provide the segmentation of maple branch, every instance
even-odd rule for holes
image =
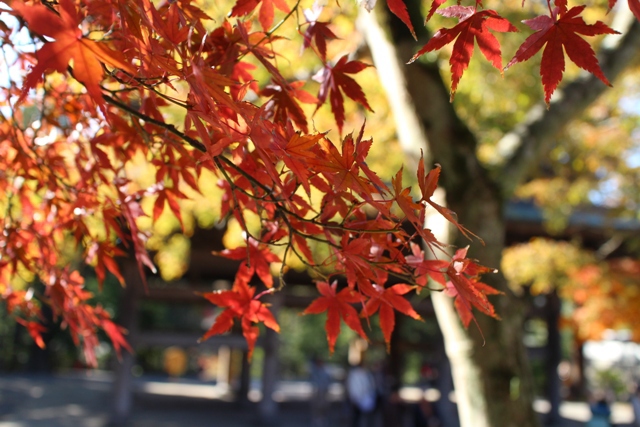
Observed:
[[[282,260],[281,265],[279,270],[278,285],[275,289],[275,291],[282,291],[286,284],[284,277],[287,257],[289,253],[293,246],[291,240],[290,240],[285,249]]]
[[[146,89],[151,91],[162,98],[182,108],[186,109],[190,108],[187,102],[183,102],[161,92],[153,86],[165,83],[162,77],[152,78],[141,78],[130,74],[123,70],[114,68],[111,71],[107,70],[103,63],[103,67],[109,76],[118,82],[126,86],[126,85],[130,84],[116,75],[116,71],[120,72]],[[122,89],[115,89],[117,90],[101,88],[113,94],[121,92],[138,90],[140,88],[134,87],[126,87]],[[146,83],[145,80],[160,80],[155,85]]]
[[[131,107],[108,95],[103,94],[103,99],[110,104],[115,106],[144,121],[165,129],[183,140],[193,147],[205,153],[207,148],[200,142],[192,138],[180,131],[172,125],[155,119]],[[214,160],[220,169],[224,171],[220,161],[231,167],[265,192],[270,197],[272,202],[278,205],[278,209],[287,214],[293,216],[302,221],[318,224],[317,222],[298,215],[281,204],[284,201],[276,199],[272,194],[272,190],[259,182],[249,174],[240,168],[230,160],[223,156],[216,156]],[[361,230],[348,227],[341,225],[326,223],[319,223],[322,227],[344,231],[362,233],[386,233],[395,231],[397,229],[369,230]],[[321,239],[317,239],[310,236],[302,236],[308,238],[326,243],[330,243]],[[228,182],[235,187],[235,185],[225,173]],[[246,195],[256,198],[256,195],[251,195],[243,190]]]
[[[225,179],[231,187],[232,191],[232,195],[237,206],[239,206],[234,192],[236,191],[250,198],[259,202],[265,202],[268,197],[269,201],[277,204],[279,200],[275,199],[271,191],[264,190],[266,195],[262,196],[258,196],[236,185],[231,176],[229,175],[220,162],[220,158],[225,159],[227,164],[232,165],[234,169],[248,180],[249,180],[254,187],[253,191],[255,191],[255,185],[261,188],[260,185],[262,185],[249,174],[245,172],[223,156],[214,157],[214,162],[224,176]]]
[[[548,110],[542,102],[530,109],[524,122],[502,138],[497,145],[497,151],[504,154],[500,157],[506,160],[500,174],[502,178],[499,184],[504,198],[508,199],[513,193],[518,185],[524,181],[539,164],[540,159],[556,142],[556,136],[570,121],[574,119],[592,104],[607,88],[595,75],[589,74],[579,77],[568,84],[553,97]],[[625,35],[616,44],[604,42],[599,54],[599,60],[603,73],[612,81],[621,74],[624,69],[640,56],[640,23],[628,12],[629,19],[633,21]]]
[[[243,189],[237,187],[226,174],[220,162],[223,162],[235,170],[266,193],[265,197],[268,196],[271,198],[271,202],[275,203],[280,211],[294,217],[300,221],[319,225],[325,228],[360,233],[368,233],[373,234],[390,233],[397,231],[397,227],[390,229],[364,230],[347,227],[343,225],[319,222],[299,215],[286,207],[282,204],[285,200],[278,199],[273,196],[270,188],[259,182],[252,176],[243,170],[230,160],[223,156],[215,156],[214,161],[218,167],[222,170],[225,175],[225,179],[233,186],[249,197],[253,198],[257,200],[263,201],[264,199],[248,193]]]
[[[268,31],[264,34],[266,34],[266,38],[268,38],[276,32],[293,14],[294,12],[297,13],[301,0],[297,0],[295,4],[287,14],[275,25]],[[261,43],[264,39],[260,41]]]
[[[205,153],[207,152],[205,145],[193,138],[180,131],[174,126],[158,120],[146,115],[114,98],[103,93],[102,98],[108,103],[146,122],[162,128],[168,131],[188,143],[189,145],[198,150]]]
[[[260,183],[230,160],[223,156],[216,156],[214,161],[223,174],[227,182],[231,185],[232,189],[238,191],[255,200],[264,201],[266,197],[271,198],[270,202],[276,205],[276,209],[281,213],[281,218],[287,223],[288,227],[303,238],[320,242],[334,247],[339,248],[340,246],[332,242],[302,232],[291,225],[286,215],[290,215],[300,221],[317,225],[323,228],[334,230],[366,234],[380,234],[393,233],[397,231],[399,226],[391,229],[379,229],[373,230],[352,228],[339,224],[326,223],[303,217],[287,208],[283,203],[287,200],[281,199],[276,199],[268,188]],[[230,166],[247,179],[266,192],[265,197],[258,197],[237,186],[232,179],[223,168],[221,161],[223,161]],[[263,242],[270,245],[273,243],[267,242]],[[236,206],[240,206],[239,205],[236,199]],[[255,240],[262,242],[260,238]],[[231,195],[235,198],[233,191]],[[397,224],[401,224],[400,220]]]
[[[214,161],[223,174],[224,174],[227,181],[231,185],[247,196],[259,201],[263,201],[268,195],[272,202],[277,204],[284,200],[277,199],[273,194],[273,190],[260,182],[233,162],[224,156],[215,156]],[[222,166],[221,162],[223,162],[248,180],[255,186],[261,189],[265,192],[264,198],[253,195],[245,190],[235,185]]]

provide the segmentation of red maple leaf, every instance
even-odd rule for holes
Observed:
[[[377,174],[368,167],[366,160],[370,149],[373,143],[373,139],[363,140],[363,138],[365,125],[364,122],[355,141],[355,149],[354,153],[356,157],[356,162],[362,171],[375,187],[379,193],[384,194],[386,191],[387,187],[377,175]]]
[[[355,288],[356,283],[360,283],[367,280],[375,280],[375,269],[372,269],[372,265],[368,261],[368,257],[371,252],[372,243],[369,239],[362,237],[349,240],[349,234],[345,233],[342,237],[341,246],[341,250],[336,249],[336,253],[339,263],[339,268],[343,269],[346,276],[349,288]]]
[[[412,254],[407,256],[406,259],[407,264],[414,268],[415,274],[417,277],[416,282],[422,286],[426,286],[428,277],[445,287],[447,281],[444,274],[450,263],[443,260],[426,260],[424,253],[418,244],[411,242],[410,243]]]
[[[41,35],[53,38],[54,42],[46,43],[36,53],[37,64],[25,79],[23,88],[19,101],[25,98],[29,90],[35,87],[42,79],[45,72],[52,70],[64,73],[71,60],[73,60],[73,76],[80,82],[84,84],[90,96],[98,105],[103,106],[104,102],[100,85],[103,75],[102,62],[133,74],[135,70],[123,60],[120,53],[109,49],[102,44],[83,37],[79,26],[81,19],[76,11],[74,3],[70,0],[60,0],[59,16],[43,5],[36,5],[28,6],[18,2],[11,3],[12,8],[27,22],[31,30]]]
[[[274,153],[278,155],[285,164],[298,179],[298,180],[309,196],[311,191],[309,178],[314,173],[309,166],[308,161],[317,158],[317,151],[313,149],[318,146],[318,141],[325,136],[323,134],[309,135],[302,135],[296,132],[288,141],[283,138],[273,138],[274,142],[271,146]]]
[[[181,8],[175,3],[170,5],[169,10],[165,12],[165,21],[163,26],[164,34],[166,35],[166,39],[175,44],[178,45],[186,40],[190,30],[189,26],[181,22],[182,15]]]
[[[417,39],[407,8],[403,0],[387,0],[387,5],[390,11],[400,19],[408,28],[415,39]]]
[[[414,227],[419,234],[428,245],[442,248],[443,245],[440,243],[429,229],[423,227],[425,220],[425,211],[421,203],[416,203],[411,195],[411,187],[403,188],[402,185],[402,181],[403,169],[401,168],[392,180],[392,182],[394,193],[394,200],[405,215],[407,219]]]
[[[351,209],[351,205],[359,202],[356,197],[349,193],[344,191],[338,192],[329,189],[323,197],[321,204],[321,214],[320,218],[321,222],[329,222],[334,216],[339,215],[343,217],[347,216]]]
[[[276,320],[266,304],[262,303],[259,298],[262,294],[254,297],[256,288],[250,286],[242,280],[236,280],[232,289],[224,291],[219,291],[202,294],[205,298],[217,306],[226,308],[216,318],[215,322],[211,327],[203,336],[200,341],[205,340],[214,335],[222,334],[227,332],[232,328],[235,317],[240,319],[244,337],[247,341],[250,359],[259,333],[259,328],[254,324],[261,323],[279,333],[280,328]]]
[[[311,45],[312,41],[315,41],[315,44],[321,59],[324,61],[326,60],[326,41],[329,40],[338,39],[338,38],[329,27],[329,22],[325,22],[317,21],[323,8],[316,2],[311,9],[305,9],[303,13],[307,22],[308,26],[303,35],[303,49],[308,49]]]
[[[355,80],[346,74],[356,74],[371,66],[359,61],[348,61],[348,55],[343,55],[333,67],[328,64],[316,73],[312,78],[321,84],[318,95],[318,106],[316,110],[324,103],[329,95],[331,108],[341,133],[345,118],[343,91],[346,96],[359,103],[369,110],[373,111],[369,105],[365,95],[360,86]]]
[[[576,6],[564,12],[561,8],[555,7],[551,16],[543,15],[523,22],[536,31],[525,40],[507,66],[505,70],[516,63],[525,61],[529,59],[546,45],[542,57],[540,72],[545,93],[545,102],[549,104],[551,96],[562,79],[565,66],[564,51],[568,55],[570,60],[583,69],[592,73],[607,85],[611,85],[602,72],[594,52],[590,45],[582,38],[578,34],[589,36],[604,34],[617,34],[619,33],[600,21],[592,25],[586,24],[583,18],[579,15],[587,6]]]
[[[640,21],[640,0],[628,0],[628,4],[630,9],[638,20]]]
[[[319,144],[324,154],[323,158],[309,159],[309,163],[316,170],[322,173],[325,178],[331,183],[333,192],[338,193],[345,191],[353,191],[368,201],[374,200],[372,194],[382,191],[373,186],[371,180],[375,175],[366,165],[363,160],[370,147],[370,142],[367,141],[363,142],[359,138],[354,141],[353,135],[349,134],[343,139],[341,153],[329,140],[325,139],[320,140]],[[363,177],[359,173],[361,169],[369,176],[369,180]]]
[[[435,209],[450,222],[456,226],[465,237],[469,238],[473,236],[481,240],[479,237],[472,233],[466,228],[457,222],[457,217],[455,213],[449,209],[436,203],[431,199],[433,196],[437,187],[441,170],[441,166],[437,164],[429,173],[425,175],[425,169],[422,154],[419,162],[417,174],[418,181],[422,196],[422,201],[426,202]]]
[[[388,350],[390,343],[391,335],[395,326],[395,310],[404,314],[417,320],[421,319],[419,315],[413,308],[410,302],[403,296],[416,288],[406,284],[398,284],[385,288],[378,285],[374,284],[370,286],[362,286],[361,288],[366,295],[370,297],[366,303],[361,313],[361,317],[371,317],[377,310],[379,313],[380,325]]]
[[[103,285],[106,274],[106,270],[110,271],[119,281],[123,286],[125,282],[115,258],[117,256],[124,256],[126,253],[119,248],[103,242],[101,243],[96,243],[90,254],[91,259],[95,257],[96,263],[95,271],[100,288]]]
[[[392,184],[395,195],[394,199],[408,220],[417,228],[421,228],[422,222],[416,212],[416,211],[421,209],[422,205],[414,201],[411,195],[411,187],[402,188],[403,174],[403,169],[402,167],[392,179]]]
[[[305,134],[308,130],[306,117],[304,112],[298,103],[299,102],[310,104],[315,104],[319,101],[314,96],[301,89],[305,82],[300,81],[291,83],[286,85],[271,84],[262,89],[259,94],[263,96],[272,97],[266,104],[265,110],[273,113],[273,118],[274,122],[285,123],[291,119]]]
[[[317,282],[317,288],[322,296],[314,300],[306,309],[302,314],[319,314],[327,311],[327,318],[325,326],[330,352],[333,353],[335,347],[335,343],[340,332],[340,320],[343,319],[347,326],[359,334],[365,341],[367,337],[362,327],[360,319],[356,310],[351,304],[363,302],[364,297],[348,287],[337,292],[337,280],[330,285],[325,282]]]
[[[127,331],[122,327],[117,325],[113,322],[107,318],[103,318],[100,322],[100,326],[105,332],[111,341],[113,345],[114,349],[119,360],[121,356],[121,351],[123,348],[133,354],[133,350],[126,340],[123,335]]]
[[[447,0],[433,0],[432,4],[430,8],[427,16],[425,20],[425,22],[429,21],[437,10],[442,4],[446,3]]]
[[[640,0],[628,0],[628,5],[630,9],[637,19],[640,20]],[[614,7],[617,2],[617,0],[609,0],[608,3],[610,11]],[[566,4],[566,0],[562,0],[564,1],[562,2]],[[556,2],[556,5],[558,5],[558,2]]]
[[[502,70],[502,62],[500,44],[493,34],[489,30],[500,32],[516,32],[517,30],[510,22],[492,10],[485,10],[478,12],[475,7],[453,6],[437,11],[437,13],[446,17],[457,17],[460,21],[455,27],[448,29],[444,28],[439,30],[419,52],[414,55],[408,63],[412,63],[425,53],[440,49],[456,39],[449,62],[451,67],[452,76],[451,91],[452,100],[463,72],[467,69],[474,50],[474,39],[487,60],[497,69]]]
[[[28,321],[21,318],[15,318],[16,322],[24,326],[33,340],[39,348],[44,349],[46,346],[43,339],[41,334],[47,331],[47,328],[40,323],[36,321]]]
[[[163,188],[158,192],[158,196],[154,204],[153,215],[154,222],[155,220],[156,222],[164,210],[165,202],[167,202],[172,212],[178,220],[184,232],[184,226],[181,213],[181,209],[178,200],[188,198],[176,188]]]
[[[450,280],[447,284],[446,290],[448,295],[456,298],[455,305],[458,312],[466,328],[474,317],[472,311],[473,306],[483,313],[494,318],[499,319],[493,306],[488,299],[487,295],[503,293],[480,281],[479,276],[484,273],[495,272],[495,270],[478,265],[473,261],[466,258],[468,248],[463,248],[458,250],[452,259],[449,267],[447,270],[447,274]]]
[[[247,283],[255,273],[269,289],[273,286],[273,278],[270,272],[270,263],[280,262],[279,258],[271,252],[268,245],[260,242],[250,237],[248,240],[248,246],[244,246],[233,249],[226,249],[220,252],[213,252],[213,254],[225,257],[231,259],[244,261],[241,265],[236,276],[242,281]]]

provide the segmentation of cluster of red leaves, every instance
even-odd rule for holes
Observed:
[[[513,32],[518,31],[510,22],[492,10],[485,10],[479,11],[474,7],[452,6],[436,12],[448,18],[455,17],[459,19],[459,24],[450,29],[440,29],[423,48],[410,60],[410,64],[425,53],[440,49],[456,39],[450,59],[452,77],[451,88],[451,98],[453,99],[457,86],[464,71],[468,66],[474,51],[474,39],[487,60],[498,69],[502,68],[501,50],[499,42],[489,30],[500,32]]]
[[[212,303],[225,309],[217,316],[211,328],[206,332],[202,338],[204,340],[214,335],[226,333],[233,327],[235,318],[240,319],[243,334],[247,342],[249,350],[249,359],[251,356],[259,334],[259,329],[256,324],[261,323],[277,332],[280,330],[278,323],[265,303],[260,302],[261,295],[254,296],[256,288],[249,285],[242,277],[238,276],[237,280],[231,290],[207,293],[202,295]]]
[[[485,57],[496,68],[502,71],[519,62],[527,61],[544,47],[540,69],[545,96],[547,104],[561,81],[565,66],[564,53],[579,67],[594,74],[606,84],[611,85],[602,72],[592,47],[579,35],[592,36],[619,33],[599,21],[592,25],[587,24],[580,15],[587,6],[578,6],[567,9],[567,0],[554,0],[547,0],[550,16],[544,15],[522,21],[535,32],[526,39],[506,66],[502,68],[502,55],[499,41],[488,31],[505,32],[515,32],[519,30],[493,10],[482,10],[482,1],[476,0],[474,6],[463,6],[457,5],[439,9],[448,0],[433,0],[427,19],[428,20],[436,13],[448,18],[459,18],[459,23],[452,28],[443,28],[437,31],[427,44],[423,46],[409,62],[413,62],[425,53],[441,49],[455,40],[450,59],[452,79],[451,88],[451,99],[464,72],[468,67],[476,43]],[[640,21],[640,0],[629,0],[629,7]],[[609,0],[609,8],[613,7],[617,0]]]
[[[70,272],[65,268],[61,273],[56,275],[57,281],[45,287],[45,293],[41,299],[48,300],[53,310],[54,320],[60,319],[63,327],[68,327],[75,344],[82,347],[86,363],[91,366],[95,366],[97,362],[95,350],[99,343],[97,337],[97,330],[102,329],[111,340],[119,357],[122,348],[132,351],[123,336],[124,330],[111,321],[109,313],[99,305],[95,306],[86,303],[94,297],[92,293],[84,290],[84,278],[76,271]],[[34,296],[33,290],[25,291],[7,289],[2,296],[6,303],[8,314],[15,316],[17,322],[25,327],[35,342],[39,347],[44,348],[45,344],[41,334],[48,329],[41,323],[43,319],[40,310],[40,304]]]
[[[284,0],[237,0],[229,18],[208,32],[203,22],[211,19],[190,0],[155,2],[148,0],[14,0],[3,14],[11,14],[30,31],[36,46],[35,53],[14,43],[14,28],[0,26],[2,46],[15,52],[16,61],[8,66],[30,70],[25,80],[2,88],[0,123],[0,200],[5,213],[0,241],[0,296],[38,343],[42,345],[39,303],[48,303],[85,349],[87,362],[96,363],[89,348],[97,343],[96,330],[102,328],[118,348],[126,346],[121,330],[112,323],[105,311],[87,304],[91,297],[78,274],[67,267],[76,256],[94,266],[100,284],[109,272],[124,283],[116,257],[131,252],[142,274],[154,267],[146,248],[147,235],[139,228],[143,199],[152,198],[151,220],[157,220],[167,207],[182,222],[180,201],[188,197],[186,190],[199,192],[199,178],[205,170],[217,175],[223,196],[219,202],[223,217],[235,217],[247,233],[247,246],[218,254],[242,262],[233,289],[204,296],[224,309],[204,338],[228,331],[238,318],[251,349],[257,340],[259,322],[277,331],[278,325],[256,289],[255,275],[267,289],[273,287],[272,267],[295,255],[323,278],[317,283],[321,297],[307,309],[307,313],[328,312],[327,335],[332,349],[342,320],[364,337],[361,319],[379,313],[383,334],[388,342],[395,323],[395,310],[418,319],[406,296],[427,286],[430,277],[456,298],[456,305],[466,326],[473,317],[472,307],[489,316],[497,317],[487,296],[497,292],[478,280],[486,270],[467,258],[464,249],[448,260],[428,260],[413,240],[422,238],[433,255],[445,248],[423,224],[428,210],[432,208],[469,235],[450,210],[432,201],[441,169],[427,171],[421,160],[417,175],[421,192],[416,200],[402,184],[402,169],[388,186],[365,163],[372,141],[348,134],[337,147],[324,133],[309,132],[308,118],[300,104],[329,104],[341,134],[345,119],[344,96],[372,109],[354,76],[369,66],[343,55],[334,62],[327,58],[327,43],[336,38],[329,22],[320,21],[321,7],[304,13],[305,21],[299,27],[302,47],[317,53],[319,93],[309,94],[305,82],[293,82],[282,75],[277,62],[277,13],[285,20],[298,17],[299,2],[292,7]],[[562,48],[575,63],[604,79],[596,60],[578,36],[612,33],[604,24],[586,25],[578,15],[584,10],[557,2],[550,16],[527,21],[535,31],[508,65],[525,60],[543,47],[543,81],[548,99],[562,76]],[[494,66],[501,68],[500,45],[490,31],[514,31],[514,27],[493,10],[482,10],[480,4],[439,9],[446,1],[435,0],[430,12],[461,20],[454,28],[440,30],[417,55],[454,43],[452,93],[469,62],[475,43]],[[145,159],[155,170],[154,183],[145,189],[130,176],[136,160]],[[46,287],[43,296],[15,287],[24,271]],[[413,31],[406,7],[401,0],[387,0],[388,7]],[[257,213],[262,223],[262,232],[250,236],[244,213]],[[179,124],[166,118],[167,107],[181,111]],[[312,245],[324,246],[329,256],[318,260]],[[253,77],[258,69],[270,77],[260,83]],[[275,256],[273,246],[285,247],[284,255]],[[341,290],[333,279],[339,276],[346,279]],[[313,203],[312,194],[321,194],[321,204]],[[48,78],[54,70],[64,77]]]

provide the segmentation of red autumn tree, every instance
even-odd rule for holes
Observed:
[[[105,310],[88,304],[92,296],[83,287],[82,277],[69,264],[70,252],[94,267],[101,283],[108,271],[122,281],[116,258],[128,247],[135,255],[142,277],[144,268],[155,269],[145,246],[147,237],[138,222],[147,215],[155,222],[167,207],[181,220],[179,201],[189,197],[184,189],[200,192],[199,177],[206,171],[220,178],[222,216],[235,218],[247,234],[245,248],[222,251],[218,255],[243,261],[232,289],[204,296],[225,309],[206,336],[227,331],[237,318],[250,345],[256,341],[259,322],[275,330],[279,327],[260,298],[281,288],[282,280],[275,286],[271,273],[275,264],[283,273],[290,257],[297,257],[317,273],[320,296],[306,311],[310,313],[328,312],[327,337],[332,346],[342,320],[359,333],[365,333],[354,313],[364,317],[380,313],[384,337],[389,340],[396,310],[412,317],[418,316],[401,297],[430,286],[427,277],[452,296],[465,324],[473,320],[473,307],[490,316],[497,316],[487,296],[496,291],[479,281],[482,268],[461,249],[452,258],[423,222],[433,210],[468,234],[452,212],[432,199],[440,172],[439,166],[427,173],[421,160],[416,174],[422,191],[416,198],[403,185],[402,169],[388,185],[366,163],[372,141],[364,136],[365,129],[332,142],[323,130],[314,130],[303,104],[316,104],[316,110],[328,101],[341,135],[345,118],[345,97],[372,109],[356,78],[370,65],[349,57],[327,58],[326,44],[336,37],[319,13],[304,13],[305,21],[298,21],[300,34],[278,34],[286,21],[301,18],[302,2],[237,0],[228,19],[211,25],[208,16],[190,0],[153,3],[148,0],[12,1],[2,13],[8,19],[0,27],[3,44],[11,54],[6,57],[8,77],[25,70],[25,79],[17,78],[3,88],[0,138],[4,232],[0,238],[0,293],[10,311],[41,345],[40,305],[48,303],[82,346],[88,362],[93,362],[97,328],[105,329],[117,347],[127,345]],[[562,78],[565,51],[570,60],[608,83],[590,47],[582,37],[615,32],[603,23],[587,24],[581,16],[584,6],[568,8],[565,1],[547,2],[549,14],[526,21],[534,31],[506,66],[522,63],[543,49],[541,74],[547,103]],[[516,28],[497,12],[477,2],[443,8],[445,1],[435,0],[430,11],[459,21],[457,25],[440,31],[411,59],[451,44],[452,97],[477,45],[492,65],[502,69],[501,48],[494,33],[513,32]],[[319,92],[310,94],[304,83],[284,76],[276,44],[284,37],[296,37],[317,56]],[[153,166],[155,178],[152,184],[142,188],[130,175],[139,158]],[[388,7],[415,34],[407,8],[401,0],[388,0]],[[37,279],[45,285],[42,296],[24,289],[23,283]],[[248,211],[258,216],[262,227],[256,233],[245,224]],[[433,262],[411,244],[422,238],[427,253],[441,259]],[[336,276],[346,277],[346,287],[340,290],[332,284]],[[145,212],[141,202],[153,198],[153,210]],[[178,120],[166,114],[168,107],[181,112]],[[321,245],[326,251],[312,252],[310,244]],[[628,0],[637,16],[637,0]],[[285,248],[280,257],[274,252],[277,247]],[[257,292],[254,286],[264,286],[267,292]]]
[[[327,338],[333,347],[341,319],[365,337],[354,304],[360,304],[363,317],[380,312],[387,342],[394,327],[394,309],[416,318],[417,314],[399,296],[428,287],[426,277],[449,278],[466,321],[472,319],[471,306],[495,316],[478,275],[453,265],[476,265],[458,255],[435,270],[424,269],[425,259],[406,261],[410,242],[421,236],[431,251],[446,258],[441,245],[423,225],[427,207],[433,207],[456,225],[454,214],[431,200],[439,175],[439,167],[427,174],[422,163],[417,174],[423,193],[416,201],[403,186],[401,170],[390,188],[365,163],[372,140],[364,140],[364,126],[357,136],[347,135],[337,146],[323,133],[310,133],[301,102],[323,104],[328,100],[340,131],[344,122],[344,95],[371,109],[354,76],[370,65],[343,56],[334,64],[326,60],[323,43],[334,36],[323,23],[310,22],[304,45],[310,47],[313,38],[322,68],[315,78],[322,83],[316,97],[301,88],[304,82],[289,82],[274,62],[276,30],[265,31],[274,21],[272,4],[238,3],[230,12],[235,16],[247,15],[260,5],[258,28],[249,20],[226,21],[212,31],[204,30],[205,13],[189,2],[170,3],[157,7],[148,2],[82,3],[65,0],[57,4],[12,2],[9,12],[17,21],[13,30],[7,27],[3,35],[18,55],[8,70],[26,69],[27,77],[4,91],[9,114],[3,119],[3,194],[7,209],[2,260],[2,295],[12,313],[41,346],[40,303],[49,303],[83,348],[87,362],[95,364],[96,330],[105,329],[118,348],[126,344],[104,310],[87,304],[92,295],[83,289],[83,277],[65,265],[64,247],[70,244],[85,262],[94,265],[100,283],[108,271],[123,281],[115,256],[123,255],[123,246],[131,248],[144,278],[144,267],[155,269],[145,246],[146,235],[139,230],[138,219],[149,214],[156,221],[167,207],[182,221],[178,201],[186,197],[183,186],[199,192],[198,178],[204,169],[216,174],[224,191],[222,211],[244,225],[247,211],[258,215],[263,228],[253,235],[245,225],[246,246],[216,254],[242,262],[232,289],[203,296],[225,309],[205,337],[227,331],[238,317],[251,349],[258,335],[257,323],[279,329],[268,308],[259,300],[266,292],[256,293],[255,275],[270,292],[275,290],[270,265],[278,263],[284,271],[288,257],[297,256],[320,275],[319,288],[323,296],[306,311],[312,314],[328,310]],[[130,161],[140,154],[155,167],[155,183],[147,188],[136,188],[126,171]],[[14,285],[22,270],[44,284],[45,294],[34,296]],[[248,57],[259,63],[270,76],[263,89],[255,86]],[[24,25],[35,42],[35,52],[21,51],[15,32]],[[184,110],[184,121],[175,124],[166,119],[161,109],[170,104]],[[347,278],[347,288],[339,292],[325,283],[340,274]],[[330,255],[320,260],[309,248],[310,241],[327,246]],[[154,197],[153,211],[145,213],[140,200]],[[23,116],[30,106],[38,107],[38,121]],[[271,249],[278,246],[287,247],[281,260]],[[251,90],[261,97],[255,104],[247,101]],[[400,226],[407,219],[415,229],[409,233]],[[290,18],[293,12],[282,2],[277,5]],[[320,203],[313,202],[312,191],[322,194]],[[89,225],[98,219],[103,229]],[[184,91],[175,90],[178,84],[187,85]]]

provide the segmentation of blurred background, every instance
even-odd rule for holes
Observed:
[[[44,350],[37,347],[23,328],[0,308],[0,427],[71,426],[101,427],[108,425],[154,426],[352,425],[353,409],[348,402],[348,376],[360,364],[376,386],[376,404],[367,425],[392,426],[457,426],[456,398],[443,338],[428,291],[411,300],[424,323],[399,316],[388,353],[375,318],[370,319],[370,343],[364,342],[343,327],[333,355],[328,354],[323,316],[301,316],[302,310],[318,295],[301,262],[286,274],[287,287],[270,301],[282,329],[280,335],[262,329],[252,360],[248,360],[246,344],[239,330],[198,343],[219,312],[197,293],[229,289],[238,265],[214,256],[210,252],[238,246],[244,241],[238,222],[220,217],[218,180],[205,172],[200,179],[201,195],[184,188],[193,199],[180,202],[184,227],[167,209],[156,223],[141,221],[140,228],[151,235],[148,244],[160,273],[148,274],[149,290],[143,289],[133,260],[123,260],[121,267],[128,285],[124,289],[111,277],[100,291],[92,269],[83,270],[88,288],[129,332],[127,338],[135,352],[117,355],[105,336],[97,350],[99,369],[89,369],[65,329],[48,316]],[[534,405],[544,426],[580,426],[590,421],[597,401],[607,401],[615,426],[633,425],[634,417],[631,403],[640,375],[640,185],[640,62],[637,58],[610,90],[564,127],[532,173],[503,206],[506,231],[501,265],[491,265],[501,270],[523,309],[523,333],[537,397]],[[482,61],[473,61],[459,87],[453,108],[477,138],[476,155],[491,174],[504,156],[498,143],[504,134],[525,120],[526,112],[542,99],[536,60],[523,65],[500,82],[500,73]],[[347,130],[358,129],[367,117],[367,134],[375,136],[369,166],[388,182],[406,159],[399,144],[386,96],[374,67],[356,76],[376,113],[369,113],[347,99]],[[354,24],[358,12],[355,4],[327,5],[323,14],[336,16],[332,29],[341,38],[329,44],[329,59],[354,51],[361,61],[372,63],[371,52]],[[289,65],[288,75],[304,79],[319,69],[311,55],[300,55],[299,40],[283,41],[281,61]],[[154,168],[143,159],[133,159],[129,177],[145,189],[154,179]],[[233,2],[201,1],[202,8],[220,21]],[[326,106],[314,116],[314,126],[321,131],[336,128]],[[515,22],[522,18],[521,1],[505,1],[505,15]],[[423,60],[448,72],[447,57],[429,53]],[[162,113],[180,123],[180,112],[167,107]],[[579,76],[580,70],[568,65],[568,78]],[[143,208],[151,212],[154,200],[142,200]],[[294,23],[287,23],[281,31],[294,33]],[[318,85],[310,80],[306,88],[316,94]],[[437,16],[432,28],[449,24]],[[607,3],[597,0],[594,5],[605,12]],[[248,217],[249,226],[259,226],[259,219]],[[24,279],[24,288],[42,286]]]

